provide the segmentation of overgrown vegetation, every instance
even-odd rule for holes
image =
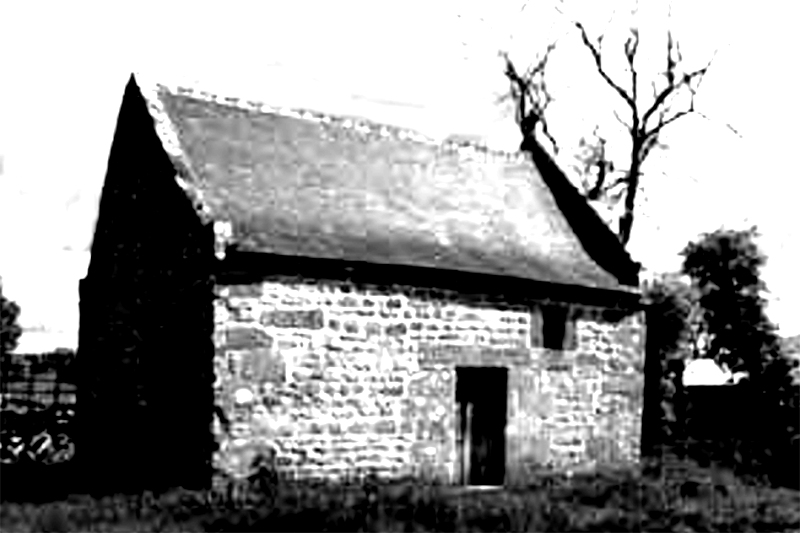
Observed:
[[[682,386],[682,375],[686,364],[692,359],[707,358],[747,378],[736,386],[741,393],[750,395],[758,421],[746,413],[741,413],[740,423],[760,428],[750,438],[736,443],[725,451],[732,466],[743,472],[769,474],[774,482],[797,488],[800,483],[797,443],[800,438],[800,388],[792,384],[792,372],[798,363],[782,351],[776,328],[765,314],[764,285],[760,272],[766,260],[756,245],[757,231],[754,227],[743,231],[719,230],[702,236],[698,241],[688,244],[681,253],[685,258],[680,275],[666,275],[646,288],[646,293],[654,308],[653,316],[658,323],[648,324],[648,330],[658,335],[660,374],[659,408],[651,410],[659,419],[657,434],[647,436],[651,441],[673,446],[692,436],[684,433],[682,408],[687,402],[686,390]],[[720,405],[722,411],[730,406]]]
[[[692,467],[681,478],[651,479],[633,470],[606,471],[569,477],[543,474],[530,486],[488,491],[466,491],[461,488],[424,484],[410,479],[385,483],[374,479],[363,482],[342,484],[286,480],[256,488],[253,480],[235,501],[217,492],[174,490],[162,495],[117,496],[97,500],[87,497],[72,497],[67,500],[43,505],[5,503],[0,510],[0,527],[4,531],[299,531],[791,531],[800,529],[800,496],[797,492],[745,485],[720,473]]]

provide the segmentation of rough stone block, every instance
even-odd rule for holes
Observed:
[[[390,419],[382,419],[373,424],[371,428],[372,432],[383,435],[384,434],[395,434],[397,431],[397,425],[395,421]]]
[[[227,287],[229,292],[228,293],[229,297],[253,297],[257,298],[261,296],[263,290],[261,284],[243,284],[241,285],[231,285]]]
[[[323,312],[318,309],[313,310],[281,310],[265,311],[261,316],[261,323],[265,326],[270,326],[282,328],[321,329],[324,325],[324,319]]]
[[[339,300],[338,305],[342,307],[347,307],[354,308],[359,306],[359,300],[351,296],[347,296]]]
[[[225,331],[224,348],[231,350],[241,350],[251,348],[261,347],[270,348],[273,344],[273,339],[262,330],[256,327],[236,326]]]
[[[593,436],[588,439],[586,443],[586,454],[588,458],[602,464],[614,464],[618,462],[623,458],[618,444],[615,439],[609,437],[599,436]]]
[[[386,336],[402,336],[406,334],[408,330],[407,326],[401,322],[397,324],[393,324],[386,327],[385,332]]]
[[[530,465],[530,466],[547,464],[550,460],[550,442],[541,438],[531,438],[526,441],[520,446],[519,457],[520,463]]]
[[[244,351],[241,356],[241,377],[259,382],[267,381],[275,383],[283,383],[286,379],[286,367],[284,358],[281,355],[270,348],[255,348],[253,349]]]
[[[553,393],[532,391],[523,391],[520,397],[520,410],[527,416],[542,418],[546,418],[552,415],[554,411],[554,402]]]

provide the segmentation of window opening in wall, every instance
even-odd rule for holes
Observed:
[[[538,317],[538,321],[532,327],[538,326],[537,332],[532,332],[532,346],[537,347],[542,347],[553,350],[573,350],[577,349],[576,323],[577,315],[574,308],[566,306],[542,306],[531,316]]]
[[[542,339],[544,348],[556,350],[561,350],[565,348],[568,314],[568,308],[561,306],[547,306],[542,309],[542,314],[543,318],[542,323]]]

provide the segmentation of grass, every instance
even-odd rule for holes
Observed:
[[[691,465],[680,477],[653,479],[632,470],[605,471],[569,477],[549,474],[541,476],[528,486],[477,491],[454,487],[432,485],[410,479],[389,482],[371,481],[342,484],[284,480],[260,490],[251,487],[235,500],[211,491],[173,490],[161,495],[120,496],[98,499],[79,497],[39,504],[5,502],[0,509],[0,530],[5,531],[402,531],[800,531],[800,492],[747,484],[729,475]]]

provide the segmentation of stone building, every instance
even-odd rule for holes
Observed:
[[[637,460],[640,445],[644,355],[644,313],[637,288],[639,268],[548,156],[537,147],[528,155],[501,153],[462,143],[438,144],[416,133],[361,120],[279,108],[184,88],[144,83],[132,77],[125,92],[113,141],[87,277],[81,283],[79,410],[84,424],[78,455],[92,465],[114,465],[92,470],[104,483],[206,485],[215,470],[243,476],[254,455],[271,449],[281,470],[295,476],[426,475],[457,483],[484,485],[509,483],[538,468]]]

